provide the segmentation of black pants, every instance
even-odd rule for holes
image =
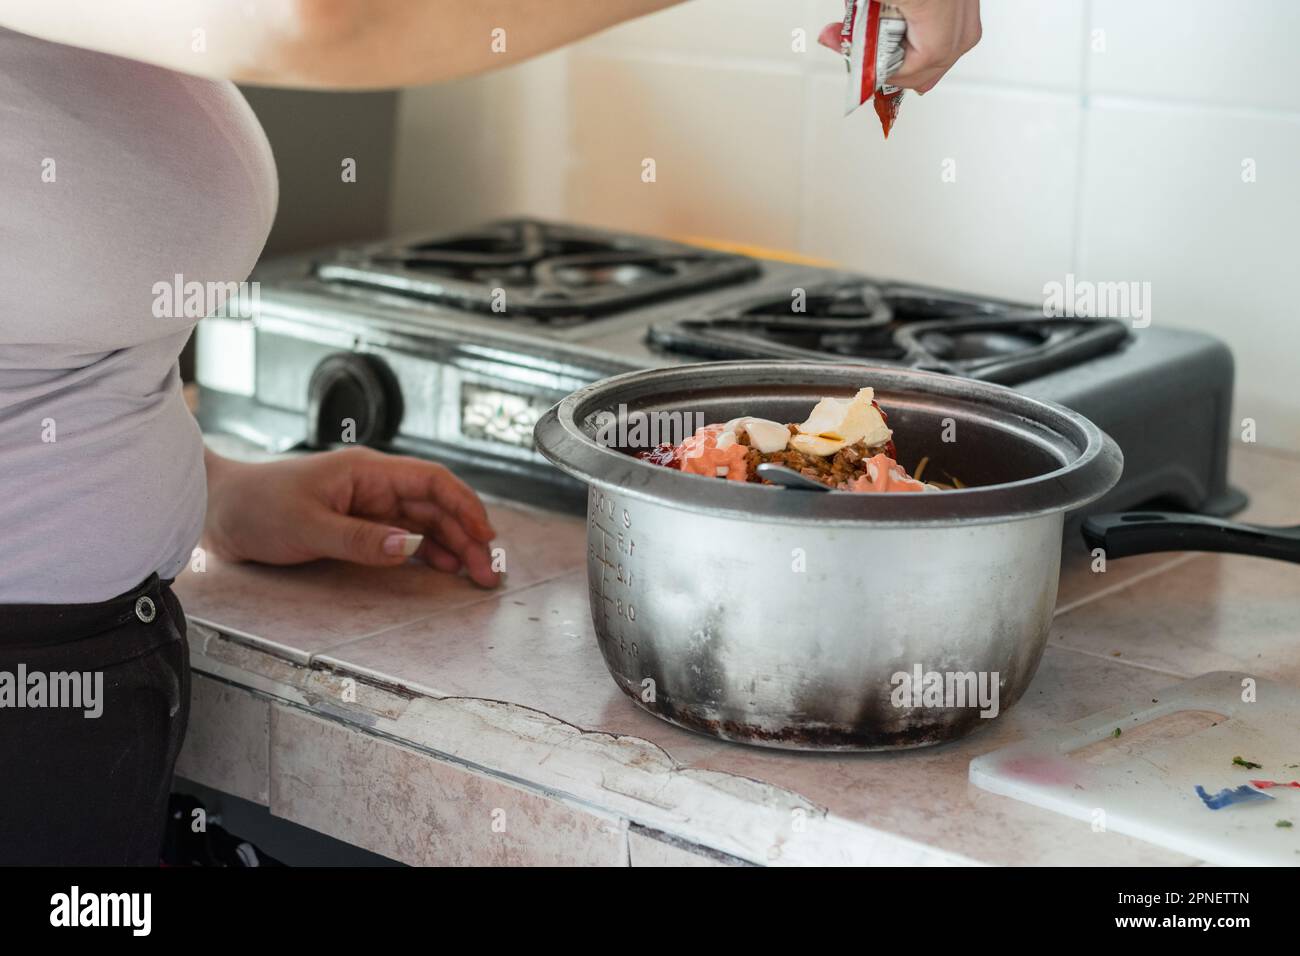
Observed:
[[[190,696],[189,660],[184,615],[169,585],[155,575],[133,591],[97,605],[0,605],[0,864],[158,865],[173,771],[187,725]],[[13,693],[22,694],[27,703],[40,703],[36,688],[43,682],[47,690],[42,706],[16,707]],[[66,706],[75,699],[74,677],[81,686],[80,706]]]

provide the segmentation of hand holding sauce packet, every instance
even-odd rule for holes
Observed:
[[[846,10],[841,32],[841,50],[848,62],[849,80],[846,116],[872,98],[886,139],[898,114],[903,91],[885,82],[901,67],[904,56],[903,44],[906,34],[906,22],[896,7],[873,0],[846,0]]]

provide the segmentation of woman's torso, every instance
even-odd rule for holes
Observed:
[[[259,255],[272,222],[277,195],[273,158],[259,124],[233,84],[202,79],[0,30],[0,603],[82,603],[106,599],[128,590],[155,571],[170,578],[183,568],[201,532],[206,493],[200,436],[182,398],[176,359],[197,320],[159,294],[165,285],[243,281]]]

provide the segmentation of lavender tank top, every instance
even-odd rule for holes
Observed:
[[[168,578],[185,568],[202,530],[206,493],[201,437],[183,399],[176,360],[198,318],[160,294],[163,285],[239,282],[249,274],[269,233],[278,196],[273,157],[260,125],[236,87],[0,29],[0,603],[83,603],[104,600],[128,590],[155,571]]]

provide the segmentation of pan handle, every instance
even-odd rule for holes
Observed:
[[[1270,527],[1253,525],[1189,513],[1130,512],[1096,515],[1084,520],[1081,531],[1089,549],[1102,548],[1109,559],[1153,552],[1185,551],[1228,552],[1300,563],[1300,527]]]

